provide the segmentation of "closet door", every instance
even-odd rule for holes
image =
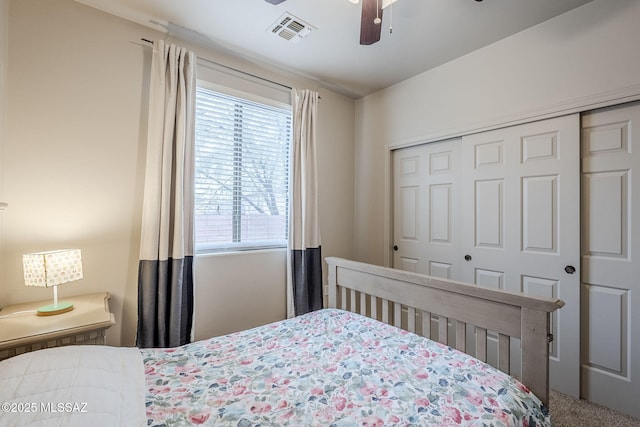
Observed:
[[[582,148],[582,202],[583,224],[582,264],[582,397],[640,418],[640,185],[640,104],[597,111],[583,115]]]
[[[466,136],[462,138],[397,150],[394,158],[394,267],[490,287],[560,298],[567,304],[551,316],[551,329],[555,339],[550,346],[550,378],[552,388],[573,396],[579,396],[580,364],[580,199],[580,126],[578,114]],[[488,362],[497,366],[497,336],[489,332]],[[519,342],[513,342],[511,367],[517,372],[519,368]],[[473,336],[468,336],[467,348],[473,349]]]
[[[580,244],[580,183],[579,164],[580,128],[578,114],[466,136],[462,142],[462,165],[463,241],[461,258],[465,259],[461,280],[484,286],[562,299],[566,305],[552,315],[551,328],[554,338],[550,346],[550,380],[551,388],[573,396],[579,397],[579,374]],[[512,355],[519,355],[519,343],[512,343]]]
[[[460,277],[462,265],[459,256],[461,236],[459,226],[461,212],[460,207],[459,183],[460,169],[460,139],[455,139],[396,150],[393,154],[394,200],[394,257],[393,264],[395,268],[451,279]]]
[[[461,174],[460,161],[461,140],[458,138],[400,149],[393,152],[394,200],[394,251],[393,266],[399,269],[421,273],[443,278],[456,279],[461,276],[462,262],[459,256],[461,242],[460,223],[462,217],[459,184]],[[426,319],[420,314],[415,319],[419,332],[428,337],[438,339],[440,318],[434,315]],[[449,336],[455,336],[454,325],[449,324]]]

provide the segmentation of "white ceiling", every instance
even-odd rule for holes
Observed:
[[[276,6],[260,0],[76,0],[83,3],[147,26],[164,31],[202,46],[230,52],[253,61],[280,68],[315,80],[319,85],[354,98],[361,97],[420,73],[585,4],[592,0],[485,0],[481,2],[473,0],[398,0],[393,6],[393,33],[389,33],[390,9],[384,9],[381,40],[374,45],[364,46],[359,45],[360,17],[360,4],[355,5],[346,0],[288,0]],[[268,29],[286,11],[316,28],[307,37],[294,44],[272,34]]]

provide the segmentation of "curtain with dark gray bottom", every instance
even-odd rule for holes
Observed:
[[[138,287],[138,315],[137,346],[144,348],[155,347],[174,347],[190,342],[193,312],[194,198],[196,57],[194,53],[172,44],[166,44],[161,40],[155,42],[151,70],[147,151],[142,219]]]
[[[289,226],[289,246],[287,300],[287,316],[292,317],[322,308],[323,302],[322,263],[318,214],[318,194],[316,148],[316,128],[318,99],[318,92],[292,89],[293,129],[293,140],[291,152],[291,164]]]
[[[139,347],[172,347],[188,343],[191,335],[191,327],[193,320],[193,256],[188,256],[182,259],[154,260],[140,260],[139,265],[138,334],[137,339]]]
[[[291,250],[293,282],[293,294],[294,298],[295,314],[298,315],[321,309],[323,305],[322,286],[322,266],[321,247],[316,248],[308,248],[305,250]]]

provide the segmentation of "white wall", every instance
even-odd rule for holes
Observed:
[[[250,328],[257,325],[283,319],[286,315],[286,309],[283,303],[286,297],[283,281],[286,277],[286,249],[250,252],[242,254],[238,253],[203,255],[196,258],[195,264],[196,300],[195,298],[194,335],[197,340]],[[215,293],[206,290],[209,286],[215,286]],[[258,278],[256,272],[262,272]]]
[[[5,158],[4,151],[4,147],[6,135],[6,111],[8,52],[8,0],[0,0],[0,252],[1,254],[3,244],[4,200],[4,164]],[[2,289],[4,282],[4,272],[2,256],[0,256],[0,289]],[[3,304],[3,295],[0,291],[0,308]]]
[[[60,286],[60,296],[106,291],[112,294],[111,307],[118,324],[108,332],[108,344],[133,346],[137,319],[137,275],[146,139],[146,125],[151,48],[139,40],[166,37],[150,29],[121,19],[70,0],[9,0],[9,82],[7,101],[7,136],[5,150],[5,194],[9,207],[5,213],[5,240],[0,259],[4,264],[0,294],[6,304],[51,298],[50,290],[24,287],[22,279],[21,255],[28,252],[73,247],[82,248],[85,277],[81,282]],[[285,314],[284,282],[285,260],[282,251],[203,257],[196,258],[196,336],[223,333],[283,318]],[[328,231],[324,236],[324,255],[350,256],[352,252],[353,192],[353,101],[290,75],[282,75],[222,54],[168,38],[195,50],[198,55],[292,86],[315,89],[321,93],[319,136],[321,223]]]
[[[640,38],[640,2],[633,0],[597,0],[582,7],[362,99],[356,103],[356,186],[355,257],[362,261],[383,264],[387,261],[390,216],[388,212],[389,194],[389,147],[443,139],[491,128],[573,111],[579,111],[640,97],[640,50],[637,45]]]

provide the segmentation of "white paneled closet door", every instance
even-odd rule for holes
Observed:
[[[460,210],[458,182],[460,178],[460,138],[397,150],[394,154],[394,268],[450,279],[460,277],[462,264],[458,255],[461,242],[459,226]]]
[[[462,200],[465,217],[463,224],[463,250],[465,259],[462,280],[484,286],[562,299],[566,305],[551,316],[551,329],[554,339],[550,346],[550,385],[552,389],[577,397],[579,396],[580,324],[580,264],[580,175],[579,166],[580,128],[579,115],[575,114],[467,136],[462,140]],[[519,361],[519,343],[512,342],[512,364]]]
[[[460,222],[462,215],[461,209],[459,181],[461,176],[461,163],[460,154],[461,142],[459,138],[401,149],[394,152],[393,162],[394,180],[394,251],[393,264],[396,268],[443,278],[454,279],[461,277],[463,260],[459,257],[461,242]],[[439,339],[440,318],[434,315],[426,319],[419,314],[415,320],[424,336]],[[450,337],[455,335],[454,325],[448,324]]]
[[[398,248],[394,254],[394,267],[502,289],[561,298],[567,304],[552,317],[552,329],[555,339],[550,346],[551,388],[577,397],[579,393],[580,358],[579,325],[580,291],[580,188],[579,153],[580,126],[578,114],[463,137],[458,140],[423,145],[394,151],[394,245]],[[496,364],[492,357],[498,350],[489,346],[488,352],[489,363]],[[517,342],[512,346],[513,364],[519,351]],[[447,156],[451,159],[447,165],[442,159]]]
[[[640,418],[640,159],[640,104],[600,110],[584,115],[582,123],[582,209],[583,218],[582,269],[582,397]]]

